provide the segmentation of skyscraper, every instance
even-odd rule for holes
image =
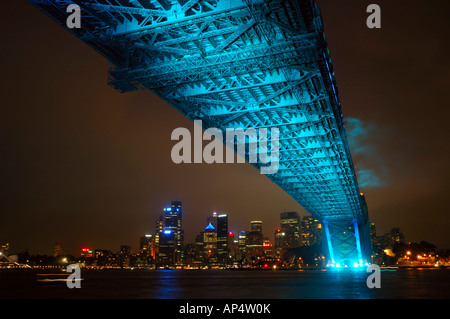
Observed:
[[[322,224],[316,219],[310,216],[305,216],[302,220],[302,228],[301,226],[302,234],[302,244],[305,246],[309,246],[318,245],[322,243]]]
[[[281,230],[282,235],[283,233],[283,240],[282,245],[283,249],[295,248],[301,245],[300,232],[301,225],[300,221],[300,217],[297,212],[284,212],[280,214]]]
[[[246,258],[247,244],[247,232],[245,231],[240,231],[238,237],[236,256],[236,260],[242,260]]]
[[[250,258],[255,257],[263,254],[263,241],[264,239],[262,231],[262,222],[260,221],[251,221],[251,229],[249,233],[248,233],[246,237],[247,241],[247,259],[252,259]]]
[[[181,263],[183,258],[184,232],[182,228],[182,202],[178,201],[173,201],[170,206],[164,208],[162,213],[156,223],[156,229],[157,227],[155,242],[156,247],[157,261],[166,265]]]
[[[120,246],[119,257],[119,266],[125,268],[129,266],[130,264],[131,251],[131,247],[128,245],[122,245]]]
[[[217,258],[219,263],[224,264],[228,261],[228,238],[229,234],[228,229],[228,218],[227,214],[219,214],[217,217],[217,229],[216,227],[217,235]]]
[[[284,233],[282,233],[281,228],[279,228],[275,230],[274,239],[274,246],[275,252],[274,252],[276,257],[281,257],[283,256],[286,249],[284,246]]]
[[[205,229],[203,233],[203,247],[204,251],[203,256],[204,260],[211,264],[213,264],[217,262],[217,232],[214,226],[210,223],[209,223]]]

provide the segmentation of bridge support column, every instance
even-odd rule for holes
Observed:
[[[355,266],[358,267],[369,262],[370,260],[370,238],[369,233],[365,231],[367,225],[359,222],[357,219],[346,219],[342,220],[323,220],[326,244],[325,249],[327,252],[328,265],[336,267],[351,267]]]

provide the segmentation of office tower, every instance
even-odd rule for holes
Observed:
[[[239,241],[235,240],[235,236],[233,232],[230,231],[228,235],[228,245],[229,255],[232,261],[236,259],[236,254],[238,246],[238,242]]]
[[[170,206],[164,208],[162,213],[156,223],[156,232],[155,241],[157,261],[166,265],[174,264],[178,264],[182,262],[183,258],[184,232],[182,228],[182,202],[178,201],[173,201]]]
[[[140,238],[140,250],[139,250],[141,255],[146,256],[153,259],[155,258],[155,240],[154,236],[150,234],[146,234]]]
[[[283,249],[295,248],[301,245],[300,231],[301,225],[300,217],[297,212],[284,212],[280,214],[281,232],[283,234],[283,241],[282,245]]]
[[[140,237],[140,243],[139,252],[142,253],[143,253],[150,250],[152,241],[153,241],[153,237],[151,234],[147,234],[145,235]]]
[[[263,247],[264,255],[267,257],[274,257],[275,252],[274,251],[274,247],[271,243],[269,238],[264,238],[263,243]]]
[[[217,225],[218,215],[216,211],[215,210],[211,213],[212,214],[207,217],[206,222],[207,225],[211,224],[215,229],[217,229]]]
[[[119,266],[123,268],[129,267],[130,265],[131,250],[131,246],[127,245],[122,245],[120,246],[119,257]]]
[[[250,232],[255,232],[262,233],[262,221],[251,221],[251,227]]]
[[[279,228],[275,230],[274,237],[274,250],[275,257],[281,258],[283,255],[284,249],[283,245],[284,241],[284,233],[281,232],[281,228]]]
[[[95,249],[94,254],[96,265],[97,267],[116,266],[114,265],[113,264],[114,258],[114,254],[109,250],[101,249]]]
[[[322,243],[322,224],[316,219],[310,216],[305,216],[302,220],[302,228],[301,226],[302,234],[302,244],[305,246],[309,246],[318,245]]]
[[[240,231],[238,236],[237,243],[236,260],[241,260],[246,259],[246,251],[247,235],[246,231]]]
[[[157,260],[158,264],[165,266],[171,266],[175,263],[176,259],[175,253],[176,241],[176,236],[175,232],[170,229],[164,229],[159,235],[159,240]]]
[[[264,239],[262,231],[262,222],[260,221],[251,221],[251,229],[249,233],[247,235],[246,250],[247,248],[247,259],[251,259],[253,257],[261,256],[263,253],[263,239]]]
[[[220,214],[218,215],[217,216],[217,225],[216,229],[217,235],[217,258],[219,263],[223,264],[227,263],[228,259],[228,238],[229,234],[228,229],[228,218],[227,214]]]
[[[165,208],[165,230],[170,229],[174,234],[174,263],[181,263],[183,255],[184,235],[184,231],[182,228],[182,203],[179,201],[173,201],[170,207]]]
[[[203,250],[204,248],[203,256],[204,260],[210,262],[208,263],[213,263],[217,262],[217,232],[214,226],[210,223],[209,223],[205,229],[203,233]]]

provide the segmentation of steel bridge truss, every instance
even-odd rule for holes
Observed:
[[[66,28],[68,4],[77,4],[81,9],[81,28],[69,30],[76,36],[109,60],[109,84],[120,92],[149,89],[192,120],[201,119],[205,129],[213,127],[224,131],[228,128],[279,128],[279,164],[277,173],[268,176],[312,215],[323,222],[327,242],[326,246],[330,263],[348,264],[366,262],[370,253],[370,240],[368,236],[368,217],[364,199],[359,189],[348,145],[334,73],[319,10],[314,0],[116,0],[28,0]],[[261,168],[261,163],[255,163],[254,167]]]

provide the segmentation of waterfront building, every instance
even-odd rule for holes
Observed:
[[[310,216],[306,216],[302,218],[301,227],[301,231],[302,245],[307,246],[311,246],[318,245],[322,244],[322,224],[316,219]]]
[[[166,265],[181,264],[183,259],[184,233],[182,226],[182,202],[178,201],[173,201],[170,206],[164,208],[159,218],[156,222],[155,249],[155,255],[158,263]]]
[[[211,224],[208,224],[203,233],[203,256],[204,260],[208,262],[213,264],[217,262],[217,232],[214,226],[210,223]]]
[[[254,259],[259,257],[263,255],[263,243],[264,237],[262,231],[262,221],[251,221],[251,227],[250,231],[246,236],[246,246],[247,260]]]
[[[284,253],[286,250],[285,246],[284,245],[285,240],[284,239],[285,233],[281,231],[281,228],[279,228],[275,230],[274,237],[274,245],[275,257],[279,258],[283,257]]]
[[[228,228],[228,215],[226,214],[220,214],[218,215],[217,216],[217,225],[216,229],[217,235],[217,257],[218,263],[222,264],[226,264],[228,261],[228,239],[229,235]]]
[[[282,249],[298,248],[301,244],[301,228],[300,217],[297,212],[284,212],[280,214],[281,233],[283,234]]]

